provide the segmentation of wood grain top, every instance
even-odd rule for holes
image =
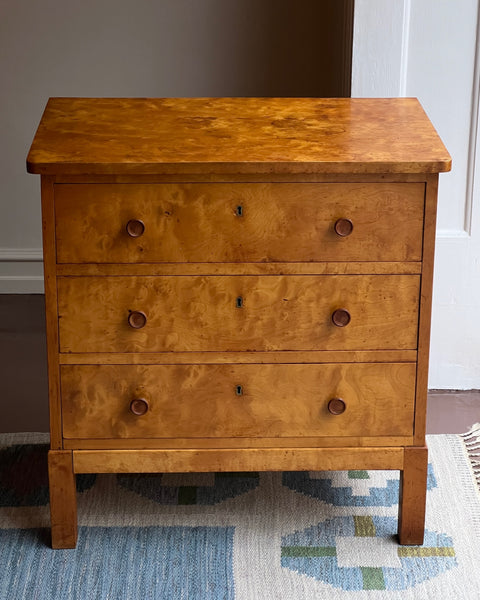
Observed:
[[[237,98],[131,99],[111,98],[51,98],[48,102],[27,159],[27,171],[39,174],[152,174],[319,173],[435,173],[451,170],[451,158],[418,101],[412,98],[377,99]]]

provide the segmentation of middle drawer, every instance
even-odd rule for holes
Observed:
[[[337,350],[360,350],[415,349],[417,345],[417,316],[420,280],[419,275],[339,275],[245,276],[58,277],[59,336],[61,352],[135,352]]]

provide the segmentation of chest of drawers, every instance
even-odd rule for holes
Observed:
[[[76,473],[379,469],[400,469],[399,540],[403,545],[423,543],[427,461],[425,422],[433,256],[438,173],[450,169],[450,157],[415,99],[96,99],[58,98],[49,100],[27,159],[28,171],[41,175],[51,432],[49,471],[53,548],[75,547],[77,535],[75,485]]]

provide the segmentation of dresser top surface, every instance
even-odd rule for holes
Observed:
[[[27,168],[30,173],[91,175],[112,174],[159,174],[312,173],[435,173],[451,170],[450,156],[418,101],[413,98],[374,99],[252,98],[185,98],[181,99],[117,98],[51,98],[48,102],[27,158]]]

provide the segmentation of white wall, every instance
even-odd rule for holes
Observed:
[[[451,154],[453,161],[452,172],[440,176],[429,387],[459,389],[480,388],[480,321],[475,316],[480,313],[480,227],[477,147],[478,139],[478,47],[477,16],[478,2],[474,0],[356,0],[352,86],[352,96],[415,96],[419,98]]]
[[[39,292],[43,291],[39,189],[39,178],[25,173],[25,158],[48,96],[161,96],[338,95],[342,79],[344,33],[342,26],[344,3],[337,0],[298,0],[293,11],[291,0],[0,0],[0,292]]]

